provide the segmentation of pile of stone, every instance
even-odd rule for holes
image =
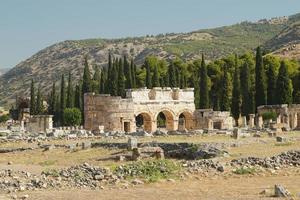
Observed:
[[[300,167],[300,151],[287,151],[289,152],[284,152],[278,155],[271,157],[262,158],[250,157],[232,160],[231,163],[232,166],[258,166],[266,168],[278,169],[282,167],[292,166],[296,167]]]
[[[205,171],[215,170],[220,172],[224,172],[224,166],[222,165],[218,162],[211,160],[198,160],[196,161],[184,161],[182,162],[182,166],[190,172],[193,173],[197,173]]]
[[[109,169],[92,166],[86,163],[83,164],[60,170],[51,170],[43,172],[41,175],[33,175],[27,172],[21,171],[4,170],[0,171],[0,191],[12,192],[30,190],[52,188],[70,188],[68,187],[77,188],[92,188],[90,189],[101,188],[105,184],[115,184],[119,182],[121,178],[112,173]]]

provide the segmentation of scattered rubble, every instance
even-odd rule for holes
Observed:
[[[290,166],[299,167],[300,165],[300,151],[287,151],[289,152],[284,152],[278,155],[270,157],[262,158],[250,157],[232,160],[231,163],[232,166],[258,166],[266,168],[277,169],[282,168],[280,167]]]

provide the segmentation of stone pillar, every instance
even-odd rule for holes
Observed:
[[[257,121],[256,125],[258,129],[262,129],[263,127],[263,120],[262,116],[258,115],[257,117]]]
[[[179,120],[173,120],[173,124],[174,122],[173,126],[173,130],[178,130],[179,126],[178,127]]]
[[[290,127],[292,130],[296,128],[297,126],[297,114],[296,113],[292,113],[290,116]]]
[[[247,127],[247,121],[246,116],[242,116],[241,119],[241,123],[240,127],[245,128]]]
[[[255,115],[253,114],[249,114],[249,120],[248,124],[249,128],[254,128],[255,124],[254,119],[255,119]]]
[[[281,114],[279,114],[276,119],[276,123],[278,124],[281,123]]]
[[[209,130],[213,130],[214,126],[213,128],[213,120],[209,119],[207,119],[207,129]]]

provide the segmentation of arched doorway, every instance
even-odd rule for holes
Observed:
[[[135,119],[136,123],[136,127],[137,131],[142,130],[144,130],[149,133],[153,131],[152,128],[152,122],[151,115],[148,113],[142,112],[144,113],[141,113],[137,115],[136,115]]]
[[[178,129],[179,131],[186,130],[192,130],[193,128],[193,117],[192,113],[188,112],[189,111],[185,111],[180,114],[179,113],[178,125]]]
[[[174,130],[174,116],[172,112],[171,114],[171,112],[167,110],[164,110],[160,112],[156,115],[156,120],[157,128],[163,128],[167,130],[167,131]]]

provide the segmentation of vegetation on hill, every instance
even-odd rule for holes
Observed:
[[[69,73],[69,80],[67,86],[63,74],[61,81],[57,84],[54,79],[52,91],[45,90],[39,92],[35,96],[35,85],[31,85],[31,95],[33,98],[31,105],[34,114],[40,114],[47,113],[55,116],[54,119],[57,125],[67,125],[74,122],[75,116],[73,110],[76,109],[76,124],[80,123],[83,110],[83,97],[84,93],[91,92],[125,97],[125,89],[145,87],[149,88],[158,87],[186,88],[191,87],[195,88],[195,106],[202,109],[211,108],[215,110],[230,111],[235,119],[237,120],[240,114],[245,116],[256,112],[255,106],[266,105],[268,98],[272,98],[271,104],[281,104],[300,103],[300,91],[299,82],[300,78],[299,67],[299,63],[293,60],[283,60],[278,57],[270,55],[263,57],[262,50],[258,46],[256,54],[250,52],[240,55],[231,55],[206,64],[203,56],[201,60],[189,61],[186,62],[178,58],[169,61],[153,56],[146,57],[144,64],[138,69],[132,59],[129,63],[126,57],[119,58],[109,55],[109,66],[98,68],[95,72],[91,72],[87,56],[84,59],[85,66],[80,81],[71,81],[72,72]],[[42,110],[36,108],[42,100],[42,96],[48,102],[49,108]],[[60,93],[56,93],[56,85],[60,85]]]
[[[83,57],[89,56],[88,62],[91,72],[94,72],[98,67],[108,67],[108,56],[109,52],[114,58],[121,58],[125,56],[130,60],[132,59],[138,67],[142,66],[147,56],[155,56],[168,62],[177,58],[185,62],[201,59],[201,55],[204,53],[207,63],[233,54],[237,54],[241,55],[253,51],[258,46],[262,45],[264,49],[270,51],[282,46],[286,42],[298,38],[298,23],[300,18],[299,14],[286,18],[278,18],[270,20],[261,20],[257,23],[249,22],[243,22],[238,24],[211,29],[202,30],[186,33],[173,33],[161,34],[154,36],[149,35],[142,37],[132,37],[117,39],[105,39],[69,40],[55,44],[40,51],[28,59],[20,63],[5,74],[0,77],[0,104],[9,105],[15,99],[16,95],[20,95],[29,96],[30,92],[29,87],[33,78],[42,90],[50,90],[54,79],[56,81],[60,80],[62,74],[66,75],[71,72],[73,81],[78,81],[83,73],[84,66]],[[282,55],[282,50],[276,53]],[[299,44],[299,53],[300,51],[300,42]],[[298,47],[296,46],[296,52]]]

